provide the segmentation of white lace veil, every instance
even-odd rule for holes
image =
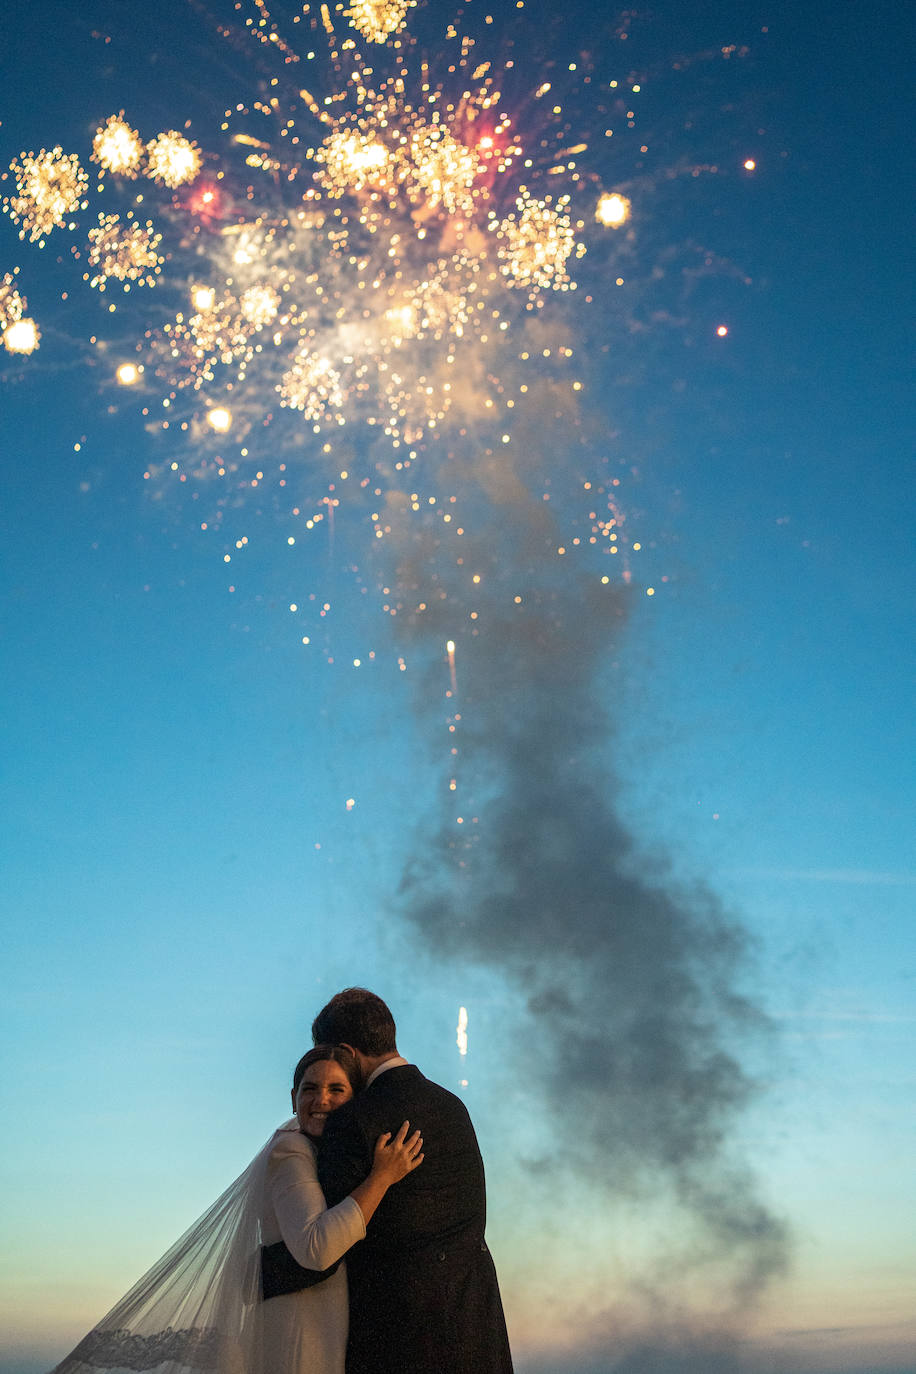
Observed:
[[[261,1211],[267,1164],[276,1132],[241,1175],[130,1290],[56,1368],[52,1374],[118,1374],[155,1369],[163,1374],[195,1374],[199,1371],[213,1371],[217,1374],[259,1374],[261,1367],[260,1277]]]

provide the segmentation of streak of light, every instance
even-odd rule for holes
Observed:
[[[457,1036],[456,1042],[460,1056],[466,1056],[468,1051],[468,1036],[467,1032],[468,1022],[468,1013],[465,1007],[461,1006],[458,1013]]]

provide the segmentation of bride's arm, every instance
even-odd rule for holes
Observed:
[[[389,1187],[423,1162],[422,1141],[417,1130],[408,1138],[409,1125],[405,1122],[395,1136],[385,1133],[376,1141],[371,1172],[350,1194],[334,1207],[325,1209],[325,1199],[318,1181],[314,1153],[303,1136],[290,1133],[278,1141],[268,1165],[268,1189],[284,1242],[296,1260],[306,1268],[321,1270],[334,1263],[357,1241],[365,1236],[366,1226]]]
[[[283,1240],[297,1262],[308,1269],[323,1270],[339,1260],[353,1244],[365,1236],[365,1220],[358,1204],[352,1197],[347,1197],[334,1207],[326,1210],[324,1196],[318,1181],[314,1154],[308,1142],[298,1133],[290,1132],[281,1136],[271,1155],[267,1172],[267,1188]]]

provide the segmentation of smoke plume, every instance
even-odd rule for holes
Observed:
[[[587,1184],[629,1198],[662,1191],[692,1227],[696,1261],[725,1267],[726,1308],[742,1309],[785,1262],[785,1238],[781,1224],[757,1197],[753,1178],[734,1143],[736,1128],[756,1089],[735,1047],[767,1030],[764,1018],[739,990],[748,947],[742,928],[707,886],[677,884],[666,858],[642,847],[628,826],[610,766],[615,724],[607,687],[609,664],[625,662],[633,590],[557,558],[558,536],[551,519],[507,466],[494,488],[491,464],[477,472],[491,504],[488,529],[465,547],[463,567],[479,570],[480,590],[473,621],[442,565],[430,579],[433,551],[427,546],[401,556],[400,585],[436,584],[412,626],[440,676],[438,693],[425,684],[418,700],[441,742],[441,651],[448,637],[456,642],[456,793],[447,793],[441,816],[421,833],[402,879],[401,911],[420,942],[444,960],[471,960],[499,973],[525,998],[531,1040],[538,1044],[536,1089],[548,1100],[559,1089],[567,1122],[563,1153]]]

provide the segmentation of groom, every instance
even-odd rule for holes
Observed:
[[[483,1165],[472,1124],[460,1099],[429,1080],[397,1053],[394,1021],[386,1003],[366,989],[352,988],[337,993],[316,1017],[312,1029],[314,1043],[344,1045],[354,1053],[364,1076],[364,1091],[328,1117],[319,1154],[319,1178],[329,1207],[342,1200],[369,1173],[376,1139],[384,1131],[396,1132],[405,1119],[423,1132],[423,1165],[391,1189],[377,1209],[365,1239],[346,1255],[351,1309],[346,1374],[511,1374],[512,1364],[495,1270],[484,1239],[485,1193]]]

